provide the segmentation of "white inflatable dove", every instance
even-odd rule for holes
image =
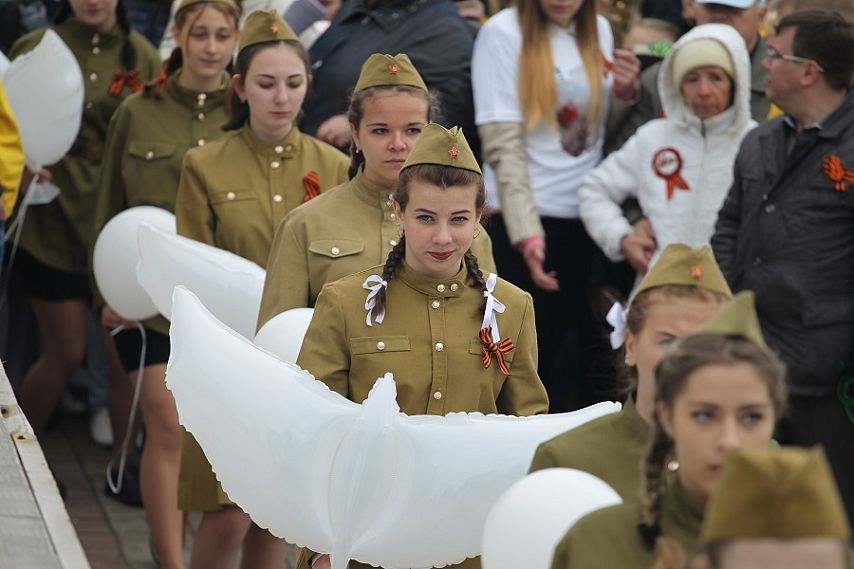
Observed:
[[[167,384],[175,396],[181,422],[197,438],[226,492],[257,524],[294,543],[332,556],[332,569],[343,569],[350,559],[390,569],[440,567],[479,555],[485,518],[497,497],[525,474],[538,443],[588,421],[619,410],[619,404],[603,403],[572,413],[525,418],[457,412],[446,416],[408,416],[398,411],[395,382],[389,373],[377,381],[364,404],[356,404],[338,395],[304,371],[267,353],[216,320],[190,291],[178,286],[174,293],[171,331],[172,350],[167,371]]]
[[[184,285],[201,299],[205,307],[224,323],[245,337],[254,338],[266,272],[262,268],[251,261],[225,250],[174,234],[170,234],[152,226],[142,226],[138,234],[140,261],[136,268],[137,279],[151,298],[158,311],[171,321],[173,288],[178,285]]]

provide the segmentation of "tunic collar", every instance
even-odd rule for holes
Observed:
[[[218,88],[214,91],[204,92],[189,89],[179,84],[179,78],[182,71],[179,69],[167,79],[166,92],[170,98],[195,112],[203,112],[209,109],[219,107],[223,105],[225,101],[225,95],[229,82],[228,77],[224,75]]]
[[[277,142],[271,142],[260,139],[253,133],[248,123],[242,127],[240,132],[243,139],[253,152],[258,155],[268,157],[292,158],[298,154],[301,144],[301,134],[298,128],[294,126],[285,138]]]
[[[358,198],[370,206],[375,207],[383,211],[390,209],[390,205],[392,190],[371,182],[364,173],[363,168],[360,168],[358,172],[351,182],[352,186],[352,190]]]
[[[110,47],[124,40],[125,34],[121,28],[117,23],[108,33],[102,33],[98,32],[93,28],[84,24],[72,16],[62,24],[70,30],[73,35],[82,38],[89,38],[89,43],[93,46],[98,46],[102,49]]]
[[[424,276],[418,273],[410,267],[404,260],[395,271],[394,277],[406,283],[409,287],[418,291],[426,295],[442,298],[449,298],[458,297],[466,287],[467,274],[467,270],[464,263],[460,270],[456,275],[446,279],[436,279]]]

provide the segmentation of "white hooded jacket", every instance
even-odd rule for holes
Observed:
[[[708,24],[693,29],[677,41],[671,53],[664,61],[658,81],[665,117],[647,122],[620,148],[584,177],[579,191],[580,215],[589,234],[611,260],[623,260],[620,244],[623,237],[632,233],[632,227],[622,214],[620,204],[629,197],[637,198],[655,233],[659,252],[672,243],[684,243],[694,247],[709,243],[720,209],[732,182],[734,160],[744,135],[757,124],[750,116],[750,92],[751,70],[749,56],[744,40],[730,25]],[[711,38],[722,43],[731,56],[735,70],[733,104],[723,112],[709,119],[701,120],[691,112],[673,81],[673,56],[683,45],[701,38]]]

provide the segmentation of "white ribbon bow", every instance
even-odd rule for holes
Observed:
[[[365,302],[365,309],[367,310],[366,321],[367,326],[372,327],[371,316],[372,312],[376,305],[376,298],[381,288],[387,288],[388,283],[377,275],[371,275],[363,282],[363,288],[370,291]],[[374,319],[379,325],[383,322],[385,314],[385,306]]]
[[[487,300],[481,329],[486,328],[488,325],[491,329],[492,341],[497,344],[500,340],[500,338],[496,316],[496,313],[504,313],[506,308],[504,304],[492,295],[495,286],[497,281],[497,275],[491,272],[486,282],[486,289],[482,294]]]
[[[626,324],[626,312],[619,302],[615,302],[607,313],[606,320],[614,329],[610,334],[610,341],[613,351],[618,349],[623,345],[625,338]]]

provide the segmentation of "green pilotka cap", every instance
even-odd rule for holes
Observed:
[[[453,127],[449,130],[436,123],[428,123],[418,137],[412,150],[404,164],[403,169],[420,164],[432,164],[470,170],[478,174],[482,174],[477,161],[460,127]]]
[[[366,60],[362,67],[354,92],[358,92],[367,88],[383,86],[409,86],[428,91],[425,83],[408,56],[404,54],[391,55],[375,53]]]
[[[225,6],[231,9],[239,16],[242,12],[242,8],[241,3],[237,0],[182,0],[176,12],[176,14],[192,6],[206,4],[217,4]]]
[[[694,248],[682,243],[674,243],[666,247],[656,262],[642,280],[638,287],[632,294],[632,299],[645,290],[666,285],[681,285],[696,286],[732,298],[732,292],[716,261],[710,246],[706,245]]]
[[[250,14],[245,22],[239,44],[239,51],[249,46],[261,43],[281,41],[299,41],[299,39],[290,27],[274,9],[269,11],[256,11]]]
[[[702,543],[739,539],[778,539],[787,540],[820,537],[829,537],[847,541],[852,535],[838,489],[823,450],[819,447],[808,449],[782,447],[733,451],[727,454],[719,483],[706,507],[701,536]]]
[[[693,332],[690,336],[705,334],[719,334],[729,336],[740,336],[745,338],[758,346],[767,350],[769,349],[763,337],[755,307],[754,293],[750,291],[745,291],[738,294],[728,303],[723,307],[713,319]]]

